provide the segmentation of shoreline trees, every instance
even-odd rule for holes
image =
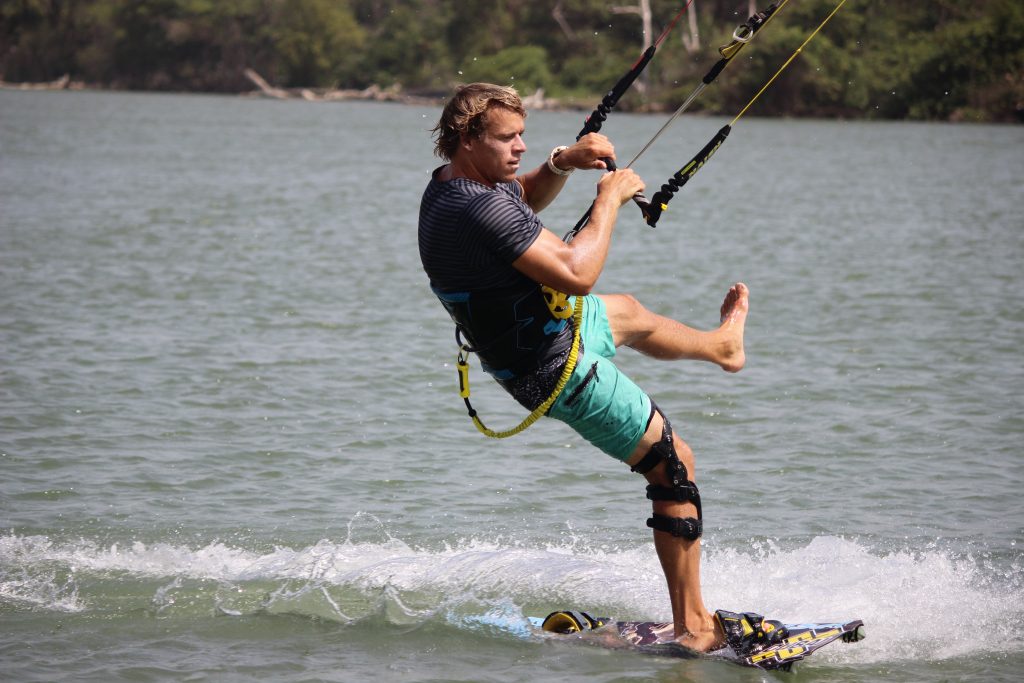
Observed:
[[[540,90],[564,104],[592,105],[627,68],[653,36],[644,35],[645,10],[649,11],[654,33],[679,10],[682,0],[158,0],[11,0],[0,5],[0,81],[50,83],[64,76],[93,86],[119,89],[236,92],[253,91],[247,68],[262,75],[274,88],[362,91],[368,88],[439,98],[458,82],[484,80],[515,85],[525,96]],[[847,5],[757,105],[759,115],[938,120],[1024,121],[1024,5],[1017,0],[980,0],[975,3],[892,3],[881,0],[858,0]],[[673,109],[717,58],[715,50],[749,14],[753,0],[693,0],[687,19],[660,48],[642,88],[626,95],[622,109]],[[792,1],[693,110],[728,114],[764,82],[833,6],[833,0]]]

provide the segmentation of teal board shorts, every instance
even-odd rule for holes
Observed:
[[[611,359],[617,353],[604,301],[595,295],[586,295],[584,299],[584,307],[581,334],[584,349],[568,382],[547,415],[566,423],[597,448],[617,459],[625,461],[632,455],[645,432],[652,416],[652,403],[646,393],[616,367]]]

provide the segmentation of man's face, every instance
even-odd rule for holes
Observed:
[[[515,112],[502,106],[494,106],[487,111],[485,121],[486,125],[483,134],[478,138],[472,138],[463,142],[470,161],[482,180],[491,185],[514,180],[522,157],[527,149],[522,137],[525,131],[524,117]]]

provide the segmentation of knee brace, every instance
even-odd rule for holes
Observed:
[[[652,402],[652,417],[655,411],[663,418],[663,429],[661,438],[637,464],[631,468],[635,473],[646,474],[662,462],[666,462],[666,474],[670,480],[672,486],[664,486],[653,484],[647,485],[647,498],[653,501],[693,502],[697,510],[697,517],[678,518],[655,513],[646,523],[650,528],[692,541],[698,539],[702,534],[702,515],[700,495],[696,484],[690,480],[685,466],[679,459],[675,449],[670,421]]]

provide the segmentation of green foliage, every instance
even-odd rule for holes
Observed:
[[[957,21],[936,28],[927,50],[922,50],[912,64],[911,75],[907,87],[906,114],[913,118],[948,119],[988,119],[988,112],[1006,110],[1016,106],[1018,118],[1024,115],[1021,105],[1024,101],[1024,8],[1013,0],[991,3],[991,12],[980,15],[972,14]]]
[[[535,46],[519,46],[504,49],[492,55],[475,59],[467,64],[463,72],[466,82],[483,81],[504,85],[511,85],[524,94],[530,94],[539,88],[551,89],[552,77],[547,65],[547,54],[543,48]]]
[[[398,83],[415,87],[427,86],[444,90],[448,79],[440,76],[451,71],[449,54],[443,42],[437,38],[445,29],[445,13],[424,2],[407,2],[392,8],[370,26],[371,36],[366,42],[366,47],[355,84],[364,87],[376,82],[385,84]]]
[[[346,3],[335,0],[282,0],[274,4],[271,16],[273,29],[272,37],[277,67],[275,71],[281,85],[296,87],[306,86],[327,87],[354,80],[360,51],[364,40],[364,31],[356,22]]]
[[[250,88],[243,69],[252,68],[276,85],[286,87],[365,87],[374,83],[442,94],[458,82],[481,80],[515,84],[525,95],[542,86],[549,96],[569,96],[588,104],[598,101],[680,9],[684,0],[650,0],[654,35],[644,36],[638,13],[618,13],[604,0],[8,0],[0,3],[0,78],[10,81],[48,81],[67,74],[90,83],[124,88],[238,91]],[[1024,6],[1019,0],[981,0],[971,3],[937,0],[927,3],[895,3],[884,0],[855,0],[848,3],[749,110],[751,115],[774,115],[1015,121],[1024,120]],[[700,49],[688,52],[680,38],[691,30],[684,16],[639,83],[618,107],[670,108],[678,105],[719,57],[713,48],[728,42],[734,28],[746,19],[750,0],[695,0],[690,8],[699,26]],[[695,104],[694,109],[732,116],[739,111],[834,7],[835,0],[802,0],[788,3]],[[622,0],[617,6],[635,6],[638,0]]]
[[[569,92],[584,93],[599,93],[603,94],[611,88],[632,64],[620,55],[616,55],[609,52],[601,52],[596,54],[584,54],[571,56],[564,61],[559,77],[562,84]]]

